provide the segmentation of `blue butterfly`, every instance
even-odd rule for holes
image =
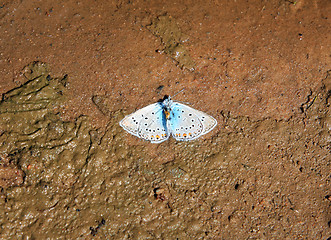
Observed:
[[[172,101],[169,96],[165,96],[162,101],[149,105],[127,116],[119,123],[121,127],[128,132],[138,137],[153,143],[160,143],[168,139],[171,134],[176,140],[183,141],[193,140],[209,132],[217,125],[217,121],[212,117],[202,112],[180,103]]]

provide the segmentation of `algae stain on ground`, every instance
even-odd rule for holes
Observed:
[[[65,100],[64,93],[67,77],[53,79],[49,74],[47,65],[36,61],[27,66],[23,71],[28,81],[21,86],[6,93],[0,103],[0,153],[2,157],[0,163],[0,184],[6,201],[1,203],[1,212],[7,216],[1,220],[2,229],[4,237],[11,238],[18,234],[22,234],[26,236],[59,236],[58,230],[53,228],[46,230],[32,223],[43,215],[50,219],[65,215],[65,213],[57,210],[56,206],[66,207],[62,204],[66,201],[64,195],[78,179],[77,173],[81,171],[86,164],[90,142],[89,132],[91,128],[86,117],[78,117],[75,122],[62,121],[58,114],[62,104]],[[54,220],[54,224],[65,227],[65,223]],[[21,211],[24,215],[16,215],[16,211]],[[23,217],[29,215],[29,220]],[[12,172],[12,177],[7,175]],[[61,205],[61,199],[65,200]],[[30,229],[28,232],[24,228]]]
[[[25,67],[25,71],[30,73],[26,75],[28,81],[20,87],[12,90],[3,95],[3,99],[0,103],[1,140],[0,147],[0,152],[9,154],[14,150],[19,148],[28,147],[32,145],[39,145],[44,148],[47,145],[52,145],[51,141],[46,140],[57,139],[57,136],[47,136],[45,133],[45,129],[50,126],[44,123],[48,121],[46,120],[52,121],[59,118],[57,115],[57,110],[61,104],[65,99],[63,92],[65,88],[66,77],[59,79],[52,79],[48,74],[46,65],[42,63],[36,62]],[[47,132],[48,135],[52,132]]]
[[[194,61],[189,54],[188,50],[183,46],[182,41],[183,35],[178,26],[174,18],[166,15],[164,16],[160,16],[152,20],[152,23],[146,27],[156,36],[159,37],[164,45],[164,52],[170,56],[171,58],[175,60],[180,68],[185,68],[191,71],[194,71],[195,64]]]

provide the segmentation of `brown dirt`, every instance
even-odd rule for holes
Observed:
[[[2,239],[86,238],[111,239],[325,239],[331,236],[331,119],[330,115],[331,75],[331,34],[330,21],[331,3],[327,0],[303,1],[166,1],[111,1],[80,1],[3,1],[0,7],[0,74],[0,93],[4,95],[0,105],[0,225]],[[215,117],[219,123],[215,130],[198,140],[191,142],[177,142],[172,139],[159,145],[139,140],[123,131],[118,124],[124,115],[159,99],[166,94],[173,95],[184,88],[183,92],[176,96],[176,100],[187,102]]]

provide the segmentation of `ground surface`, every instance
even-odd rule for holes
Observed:
[[[330,94],[331,90],[330,23],[331,2],[327,0],[313,1],[173,1],[68,1],[2,1],[0,8],[0,92],[3,96],[0,106],[0,230],[2,239],[19,238],[42,238],[151,239],[326,239],[331,235],[331,146]],[[177,142],[172,139],[158,145],[150,144],[126,133],[117,123],[127,114],[161,98],[166,94],[173,95],[185,88],[174,99],[186,102],[216,118],[219,124],[212,132],[194,142]]]

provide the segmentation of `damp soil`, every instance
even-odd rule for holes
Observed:
[[[331,123],[330,104],[331,98],[330,17],[331,5],[328,0],[308,1],[279,1],[166,1],[153,1],[148,3],[144,1],[81,2],[73,1],[4,1],[0,7],[1,34],[0,85],[1,100],[0,106],[0,239],[271,239],[328,239],[331,235]],[[118,123],[127,113],[163,98],[165,94],[174,95],[183,89],[175,98],[211,115],[218,120],[218,125],[212,132],[192,142],[176,142],[173,138],[161,144],[152,144],[125,133]]]

